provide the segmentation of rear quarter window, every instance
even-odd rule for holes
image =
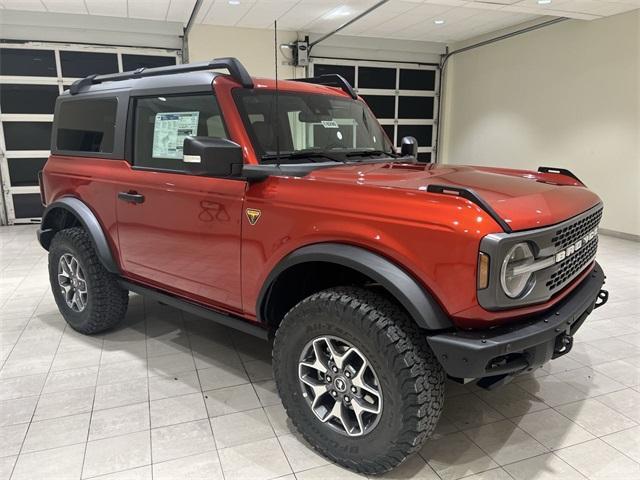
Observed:
[[[85,153],[100,153],[109,154],[113,152],[114,148],[115,127],[118,102],[116,98],[102,98],[98,99],[75,100],[62,102],[56,115],[56,146],[58,151]]]

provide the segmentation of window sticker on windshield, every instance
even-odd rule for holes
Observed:
[[[339,128],[338,125],[335,121],[324,121],[324,120],[320,122],[322,124],[324,128]]]
[[[167,112],[157,113],[155,117],[152,158],[158,158],[179,159],[183,159],[183,145],[184,139],[188,136],[197,135],[199,115],[198,111],[191,112]]]
[[[337,133],[336,131],[337,138],[340,140],[342,140],[343,137],[341,132],[339,130]]]

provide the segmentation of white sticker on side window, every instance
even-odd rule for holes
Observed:
[[[199,115],[198,111],[192,112],[165,112],[157,113],[155,117],[152,156],[155,158],[183,159],[183,145],[184,139],[188,136],[197,136]]]
[[[332,121],[321,121],[321,125],[322,124],[324,128],[339,128],[337,123],[335,121],[331,120]]]

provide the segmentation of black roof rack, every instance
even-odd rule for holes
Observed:
[[[292,81],[296,81],[316,84],[328,86],[339,87],[348,94],[354,99],[357,99],[357,95],[355,91],[349,82],[345,78],[340,75],[336,74],[325,74],[315,77],[305,78],[291,79]]]
[[[111,74],[97,75],[90,75],[74,82],[70,88],[70,94],[73,95],[80,93],[83,89],[93,84],[114,81],[118,81],[148,77],[184,73],[188,72],[223,68],[228,70],[232,78],[240,83],[244,88],[253,88],[253,82],[247,70],[237,58],[230,57],[216,59],[206,62],[183,64],[152,68],[142,68],[132,71]]]
[[[453,194],[470,201],[474,203],[491,216],[506,233],[512,233],[512,229],[497,213],[492,207],[473,190],[469,188],[434,184],[432,184],[427,186],[427,192],[445,194]]]
[[[561,168],[551,167],[546,167],[542,166],[538,168],[538,173],[551,173],[564,175],[574,179],[584,185],[584,183],[574,174],[570,170]]]

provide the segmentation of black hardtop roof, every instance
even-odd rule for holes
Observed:
[[[225,69],[229,71],[229,76],[245,88],[253,88],[253,81],[247,70],[237,58],[231,57],[224,57],[205,62],[183,64],[152,68],[142,68],[132,71],[100,75],[91,75],[76,81],[72,84],[69,90],[63,93],[64,99],[70,99],[78,95],[110,93],[123,93],[144,94],[145,91],[150,92],[174,93],[204,91],[211,88],[213,80],[221,73],[210,71],[216,69]],[[356,100],[357,95],[351,85],[341,75],[329,74],[311,78],[291,79],[295,81],[318,84],[340,88]]]
[[[253,88],[253,81],[245,67],[236,58],[226,57],[204,62],[182,64],[153,68],[142,68],[132,71],[101,75],[91,75],[74,82],[68,91],[68,95],[74,96],[79,94],[104,92],[118,90],[144,90],[169,88],[210,87],[213,80],[219,73],[209,71],[215,69],[227,69],[231,77],[246,88]]]
[[[171,75],[139,78],[116,81],[106,81],[102,83],[84,85],[79,92],[72,93],[71,89],[65,90],[61,96],[69,98],[67,99],[84,98],[90,96],[102,94],[116,94],[123,93],[136,95],[143,94],[147,91],[152,92],[178,93],[183,92],[201,92],[211,90],[212,82],[221,73],[208,71],[194,72]]]

